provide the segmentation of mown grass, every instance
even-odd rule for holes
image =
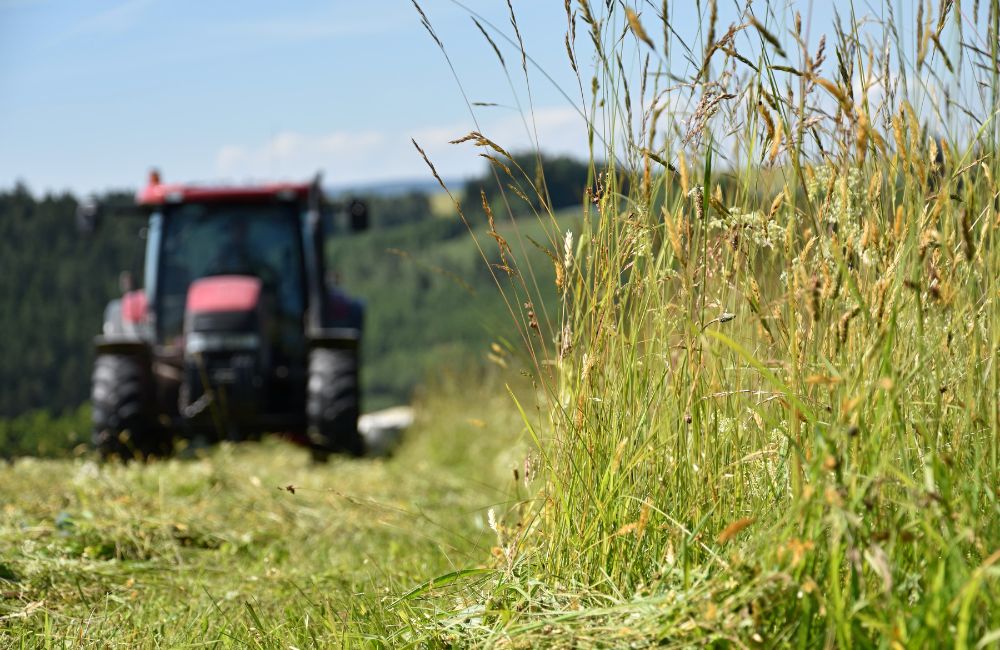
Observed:
[[[123,648],[160,647],[285,648],[370,646],[399,647],[408,643],[395,599],[429,577],[488,563],[494,536],[487,523],[488,508],[505,503],[514,493],[512,467],[516,464],[521,427],[514,415],[502,416],[502,390],[471,395],[456,378],[446,379],[418,406],[418,421],[398,454],[390,459],[332,462],[327,466],[311,466],[306,452],[278,440],[215,449],[198,458],[123,466],[80,459],[74,461],[22,459],[3,470],[0,493],[0,646],[19,648],[68,647]]]
[[[991,647],[1000,642],[1000,285],[997,112],[1000,107],[1000,2],[878,3],[873,7],[842,6],[835,24],[808,25],[794,3],[596,3],[567,1],[566,49],[580,80],[579,106],[594,144],[593,175],[583,227],[567,235],[551,226],[547,240],[558,266],[555,287],[536,287],[522,264],[497,284],[522,309],[514,314],[551,412],[548,424],[530,427],[543,460],[545,487],[497,525],[503,567],[477,589],[482,615],[450,634],[476,645],[800,647]],[[494,160],[502,186],[508,174],[531,183],[536,172],[512,167],[502,144],[476,132],[464,138]],[[542,323],[528,307],[541,291],[561,296],[560,314]],[[686,11],[699,15],[697,32],[677,34],[670,17]],[[532,82],[513,11],[510,19],[526,85]],[[432,38],[447,49],[421,11]]]

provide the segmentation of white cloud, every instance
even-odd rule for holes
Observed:
[[[341,131],[313,134],[290,131],[280,132],[261,144],[228,144],[218,149],[215,158],[215,173],[230,180],[307,178],[320,169],[329,183],[337,184],[425,177],[430,177],[430,172],[411,142],[411,138],[419,143],[443,177],[466,177],[480,173],[485,163],[477,155],[480,151],[470,144],[452,145],[448,143],[477,128],[470,118],[467,122],[423,127],[412,131],[392,130]],[[478,122],[483,133],[510,152],[531,148],[535,129],[542,150],[548,153],[587,157],[585,122],[573,108],[547,107],[535,110],[534,117],[526,116],[528,131],[520,115],[511,113],[486,115]]]

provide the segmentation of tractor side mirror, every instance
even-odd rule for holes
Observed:
[[[93,198],[86,198],[77,205],[76,212],[76,226],[79,233],[87,235],[93,234],[99,227],[102,215],[101,205]]]
[[[352,199],[349,203],[347,209],[350,222],[351,231],[358,232],[367,230],[369,226],[369,217],[367,204],[360,200],[356,199]]]

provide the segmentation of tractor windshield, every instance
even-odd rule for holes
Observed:
[[[256,276],[262,280],[265,292],[274,297],[279,319],[286,322],[295,321],[299,329],[305,305],[305,287],[297,206],[284,204],[240,204],[188,203],[169,208],[164,215],[162,241],[157,278],[157,327],[160,340],[170,342],[182,334],[186,297],[191,282],[207,276],[236,274]]]

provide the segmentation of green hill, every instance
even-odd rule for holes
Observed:
[[[508,354],[513,346],[506,345],[520,336],[510,309],[520,318],[526,311],[519,279],[494,266],[488,266],[472,238],[455,216],[332,241],[329,249],[332,266],[340,275],[344,286],[366,300],[368,306],[364,346],[365,370],[363,380],[370,406],[376,407],[406,399],[410,390],[430,373],[439,373],[444,367],[460,368],[483,363],[495,342]],[[552,245],[545,241],[540,224],[534,218],[520,220],[516,225],[498,226],[499,233],[509,242],[514,256],[527,260],[539,286],[545,288],[555,303],[554,270],[545,253],[535,247],[531,239],[551,249]],[[473,229],[491,265],[501,264],[496,243],[485,226]],[[564,229],[571,226],[578,212],[569,210],[557,217]],[[535,306],[543,324],[545,310]],[[497,280],[507,299],[498,290]]]

